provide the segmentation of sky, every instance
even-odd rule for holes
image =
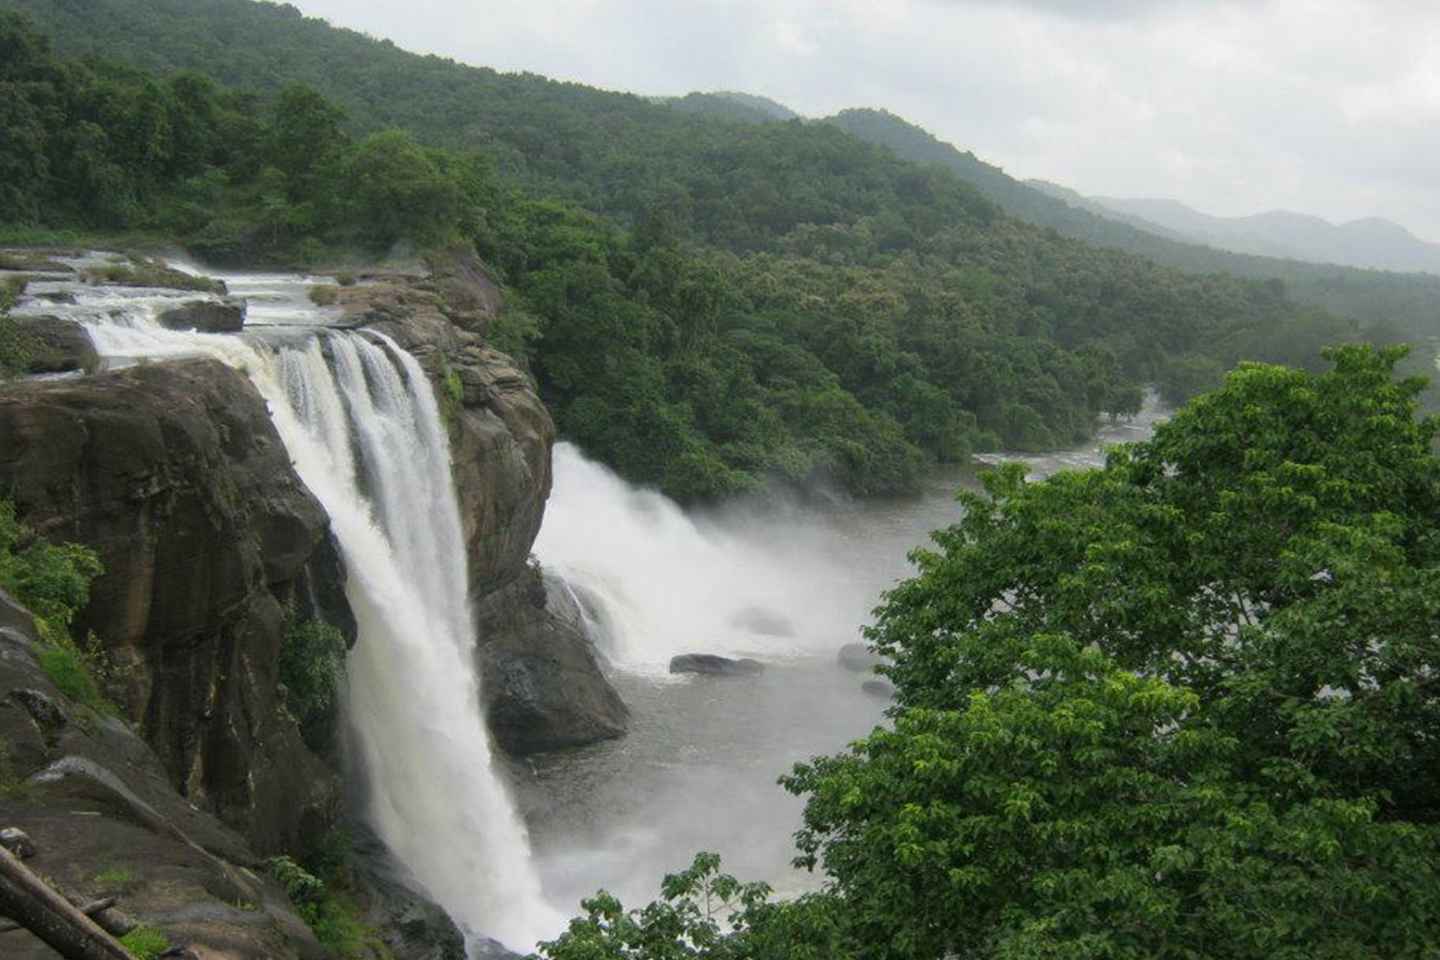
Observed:
[[[402,47],[503,70],[518,70],[648,95],[678,95],[694,90],[738,90],[768,96],[809,117],[824,116],[850,106],[887,109],[1018,177],[1050,179],[1089,195],[1174,198],[1207,213],[1229,217],[1283,208],[1339,221],[1380,215],[1440,243],[1440,4],[1421,0],[725,0],[290,0],[307,14],[391,40]]]

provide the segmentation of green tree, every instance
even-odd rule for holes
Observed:
[[[1418,383],[1391,378],[1402,351],[1347,347],[1329,352],[1335,369],[1322,374],[1247,364],[1143,442],[1114,452],[1105,468],[1027,484],[1018,468],[989,475],[986,496],[964,495],[965,517],[915,556],[920,574],[888,594],[871,635],[899,689],[893,730],[878,730],[844,754],[800,766],[785,783],[808,798],[799,844],[804,863],[824,865],[861,941],[875,957],[1097,958],[1426,957],[1440,946],[1440,645],[1434,628],[1440,611],[1440,463],[1430,451],[1436,424],[1414,417]]]
[[[348,196],[354,207],[354,220],[360,225],[365,240],[385,248],[401,239],[408,239],[424,247],[454,239],[461,214],[461,191],[457,182],[443,173],[409,133],[398,129],[372,135],[360,143],[349,159],[347,175]]]

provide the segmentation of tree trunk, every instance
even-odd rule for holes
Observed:
[[[68,960],[134,960],[124,947],[77,908],[50,888],[7,850],[0,848],[0,912],[15,920]]]

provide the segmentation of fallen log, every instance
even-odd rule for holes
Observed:
[[[133,960],[128,951],[88,916],[51,888],[7,850],[0,848],[0,913],[16,921],[68,960]]]
[[[107,910],[115,905],[117,898],[112,896],[86,904],[75,904],[76,908],[82,913],[89,917],[94,918],[96,914]],[[26,928],[19,924],[12,921],[0,922],[0,933],[12,932]]]

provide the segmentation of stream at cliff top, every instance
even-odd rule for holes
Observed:
[[[974,466],[936,469],[921,496],[904,500],[743,503],[715,512],[688,514],[652,491],[635,490],[567,443],[555,450],[555,485],[535,552],[548,569],[562,574],[599,614],[604,628],[596,642],[611,659],[613,682],[633,712],[628,736],[621,739],[541,756],[516,766],[517,795],[529,825],[547,899],[570,912],[602,886],[632,908],[656,899],[662,875],[684,867],[700,849],[721,853],[724,870],[743,880],[765,880],[783,894],[816,887],[819,878],[789,866],[803,803],[775,783],[797,762],[839,750],[883,721],[885,703],[859,689],[866,676],[842,669],[835,660],[839,646],[857,641],[883,591],[911,573],[906,554],[959,517],[954,492],[979,486]],[[1163,414],[1153,396],[1138,417],[1104,426],[1094,444],[1044,455],[987,455],[982,461],[1021,460],[1035,476],[1103,463],[1103,446],[1146,438]],[[753,657],[768,665],[758,677],[671,676],[666,670],[670,656],[690,651]]]

